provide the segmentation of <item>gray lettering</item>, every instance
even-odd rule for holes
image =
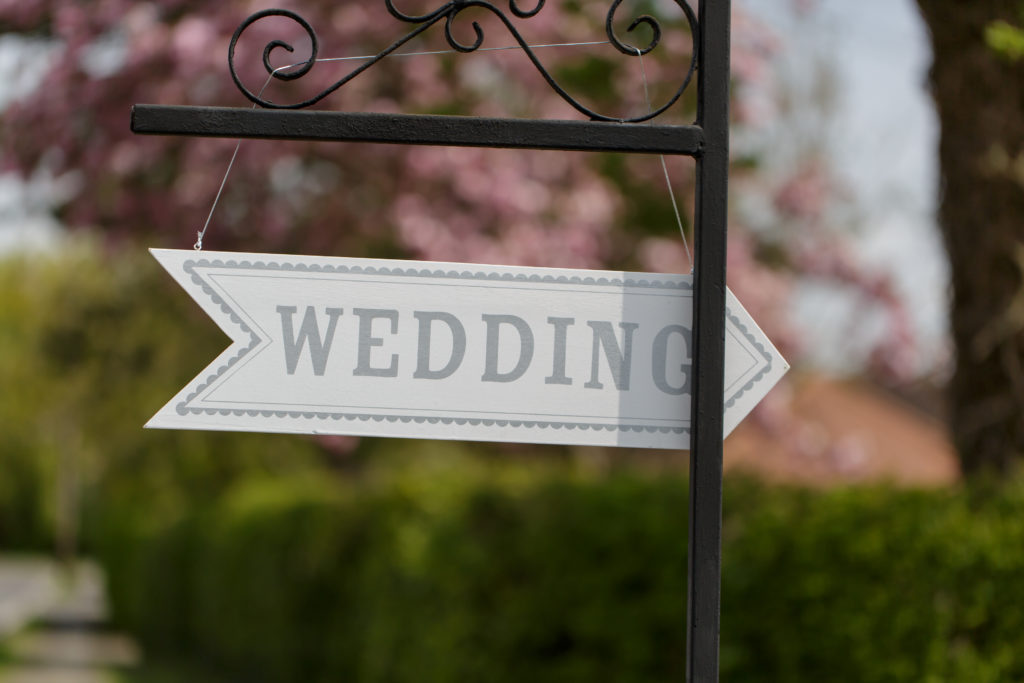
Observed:
[[[383,346],[384,338],[372,336],[372,323],[374,319],[387,319],[391,321],[390,330],[391,334],[397,334],[398,316],[398,311],[393,309],[353,309],[353,313],[360,318],[359,324],[357,366],[353,372],[354,376],[396,377],[398,372],[398,357],[395,353],[391,356],[390,365],[385,368],[372,367],[370,363],[372,347]]]
[[[683,384],[677,388],[670,385],[667,380],[668,339],[670,334],[677,333],[682,337],[685,345],[687,358],[690,358],[690,351],[692,340],[692,331],[680,325],[671,325],[664,328],[655,336],[652,347],[652,373],[655,384],[662,392],[671,395],[685,395],[691,393],[691,363],[685,363],[680,366],[683,376]]]
[[[414,378],[437,380],[446,378],[455,372],[460,365],[464,357],[466,349],[466,334],[463,326],[455,316],[446,312],[429,312],[415,311],[413,315],[419,322],[417,367],[413,375]],[[445,323],[451,331],[453,345],[451,355],[446,365],[437,371],[429,369],[432,324],[435,320]]]
[[[534,338],[531,330],[525,320],[513,315],[495,315],[483,314],[482,318],[487,325],[485,364],[485,371],[481,381],[494,382],[511,382],[521,377],[527,370],[532,360],[534,348]],[[504,323],[511,325],[517,330],[520,338],[520,354],[516,365],[511,371],[504,373],[499,373],[497,369],[500,325]]]
[[[321,338],[314,308],[307,305],[297,338],[294,333],[293,317],[298,307],[278,305],[276,309],[281,317],[283,346],[285,355],[287,374],[294,375],[302,350],[308,343],[313,370],[316,377],[324,374],[329,353],[332,344],[338,318],[344,311],[340,308],[325,308],[329,321],[325,336]]]
[[[602,389],[604,385],[598,380],[600,351],[603,346],[605,356],[612,374],[613,381],[617,390],[622,391],[629,390],[631,365],[632,337],[633,333],[638,327],[638,323],[619,323],[619,327],[623,330],[624,344],[624,351],[620,348],[613,331],[611,323],[606,321],[588,321],[588,325],[594,330],[593,341],[592,366],[591,379],[584,386],[588,388]]]
[[[572,385],[572,379],[565,376],[567,336],[567,328],[576,321],[572,318],[565,318],[549,317],[546,321],[555,327],[553,368],[552,375],[545,379],[545,384]]]

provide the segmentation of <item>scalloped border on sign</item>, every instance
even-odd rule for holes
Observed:
[[[329,411],[298,411],[196,408],[187,405],[256,347],[261,339],[240,319],[237,314],[195,269],[200,268],[254,269],[295,272],[384,275],[394,276],[618,287],[648,288],[679,291],[692,290],[692,283],[684,281],[635,280],[631,279],[503,273],[498,272],[442,270],[341,265],[198,259],[183,262],[183,269],[211,300],[222,309],[243,332],[250,335],[250,343],[196,387],[175,409],[179,415],[239,416],[317,419],[321,420],[431,424],[512,428],[610,431],[644,433],[689,434],[690,426],[672,427],[617,423],[569,422],[481,418],[458,416],[436,416],[353,413]],[[751,345],[758,350],[767,364],[726,401],[726,408],[732,407],[741,396],[772,370],[772,356],[732,311],[727,309],[726,315]]]

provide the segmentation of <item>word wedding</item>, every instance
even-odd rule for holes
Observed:
[[[689,276],[322,257],[160,250],[152,250],[155,257],[233,340],[231,346],[148,422],[150,427],[409,437],[688,449],[690,435],[692,282]],[[730,432],[789,368],[730,292],[726,314],[725,433]]]

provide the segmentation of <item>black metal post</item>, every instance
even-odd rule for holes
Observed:
[[[689,513],[687,683],[714,683],[718,682],[720,606],[722,486],[726,277],[726,243],[729,152],[730,0],[700,0],[699,9],[698,125],[704,130],[705,142],[703,153],[697,159],[695,272],[692,428],[691,436]]]

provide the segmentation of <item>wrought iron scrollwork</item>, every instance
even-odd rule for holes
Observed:
[[[311,25],[297,13],[282,9],[269,9],[252,14],[236,29],[229,46],[229,68],[235,84],[244,95],[258,106],[273,109],[301,109],[317,103],[443,19],[445,39],[451,48],[462,53],[475,52],[484,42],[484,32],[477,21],[473,21],[474,40],[466,44],[454,36],[452,28],[459,14],[468,8],[479,8],[490,12],[499,19],[550,87],[571,106],[592,120],[635,123],[653,119],[676,103],[688,86],[697,67],[698,41],[697,17],[687,0],[674,0],[685,16],[693,43],[690,61],[682,83],[667,102],[643,115],[629,118],[607,116],[589,109],[566,91],[544,66],[508,16],[489,0],[450,0],[435,10],[422,15],[405,14],[396,7],[393,0],[383,0],[388,12],[400,22],[417,25],[413,30],[348,73],[317,95],[298,103],[284,104],[273,102],[250,90],[242,83],[236,69],[235,54],[237,44],[244,31],[255,22],[270,16],[284,17],[297,23],[311,40],[310,57],[289,69],[273,68],[270,56],[279,48],[294,53],[294,46],[282,40],[270,41],[263,50],[263,64],[270,78],[291,81],[308,74],[316,62],[319,50],[319,40]],[[627,27],[627,33],[645,24],[651,31],[652,37],[646,46],[632,46],[616,36],[613,24],[622,0],[613,0],[606,17],[606,32],[609,42],[623,55],[639,58],[655,49],[661,40],[661,25],[655,17],[645,14],[638,17]],[[546,0],[538,0],[532,9],[523,9],[518,0],[509,0],[509,10],[515,18],[526,19],[536,16],[544,7]]]

